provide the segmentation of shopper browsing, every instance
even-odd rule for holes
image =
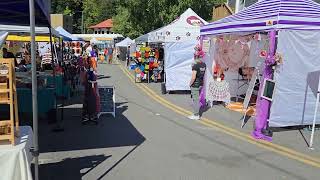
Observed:
[[[3,58],[12,58],[14,61],[15,66],[17,67],[18,64],[16,58],[13,53],[8,51],[6,48],[3,48]]]

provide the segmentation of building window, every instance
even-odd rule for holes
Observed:
[[[107,34],[110,34],[109,30],[108,32],[107,30]]]
[[[95,30],[95,34],[98,34],[97,30],[96,32]]]
[[[106,32],[102,31],[102,35],[103,34]]]

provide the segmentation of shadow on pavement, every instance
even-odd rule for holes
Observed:
[[[183,95],[191,94],[191,91],[189,90],[178,90],[176,91],[169,91],[169,94]]]
[[[112,76],[99,75],[97,76],[97,80],[106,79],[112,78],[110,77]]]
[[[64,109],[64,119],[63,123],[64,131],[56,133],[51,131],[53,127],[44,122],[40,122],[39,131],[39,147],[40,153],[47,153],[56,152],[63,153],[63,156],[68,156],[69,153],[80,153],[79,150],[84,150],[88,151],[96,149],[132,146],[136,147],[123,157],[108,170],[105,172],[108,173],[140,145],[147,139],[135,128],[123,113],[128,109],[127,102],[123,102],[121,103],[116,103],[117,110],[115,119],[112,115],[105,115],[100,117],[98,125],[81,125],[81,114],[82,110],[80,105],[69,106]],[[102,162],[108,159],[111,156],[102,155],[97,156],[86,156],[78,158],[65,159],[61,162],[44,164],[40,165],[40,179],[80,179],[86,173],[79,173],[88,169],[92,169]]]
[[[96,167],[101,163],[111,157],[112,156],[98,155],[94,155],[96,156],[91,156],[76,158],[67,158],[60,162],[41,165],[39,171],[40,179],[53,180],[57,180],[70,179],[75,180],[80,179]]]
[[[79,108],[64,109],[64,120],[63,124],[64,128],[64,132],[57,133],[51,132],[46,123],[41,123],[39,130],[39,139],[40,153],[51,152],[69,151],[89,149],[106,148],[113,147],[132,146],[137,145],[142,143],[145,139],[122,113],[127,110],[127,106],[123,105],[125,103],[116,103],[117,108],[116,119],[110,115],[101,116],[98,125],[81,125],[81,109]]]

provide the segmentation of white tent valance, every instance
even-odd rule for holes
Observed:
[[[24,33],[30,33],[30,27],[28,26],[11,25],[10,25],[0,25],[0,31],[5,31],[11,33],[15,33],[19,34]],[[35,33],[38,34],[49,34],[49,28],[47,27],[35,27]],[[60,37],[60,34],[55,29],[51,28],[51,29],[53,36]]]

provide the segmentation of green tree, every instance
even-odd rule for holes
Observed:
[[[135,38],[141,35],[161,27],[171,22],[184,12],[188,8],[192,8],[198,15],[206,20],[211,20],[212,16],[212,7],[225,1],[226,0],[151,0],[52,0],[52,9],[54,13],[61,13],[73,15],[74,23],[74,29],[76,33],[79,33],[81,28],[81,13],[83,10],[84,20],[84,24],[86,28],[109,18],[113,18],[114,25],[113,30],[118,33]]]
[[[81,13],[83,9],[83,7],[82,0],[52,0],[51,9],[53,14],[54,13],[69,15],[73,16],[73,33],[80,33],[81,31],[81,18],[82,14]]]
[[[83,0],[84,21],[85,26],[86,28],[91,26],[110,18],[116,14],[116,9],[117,1],[115,0]]]
[[[163,0],[129,0],[125,1],[118,0],[118,4],[117,13],[114,17],[114,26],[113,30],[126,36],[130,36],[131,38],[135,38],[141,35],[161,27],[165,25],[170,23],[185,11],[189,8],[192,8],[198,15],[206,20],[211,20],[212,16],[212,9],[214,5],[220,4],[224,2],[224,0]]]

